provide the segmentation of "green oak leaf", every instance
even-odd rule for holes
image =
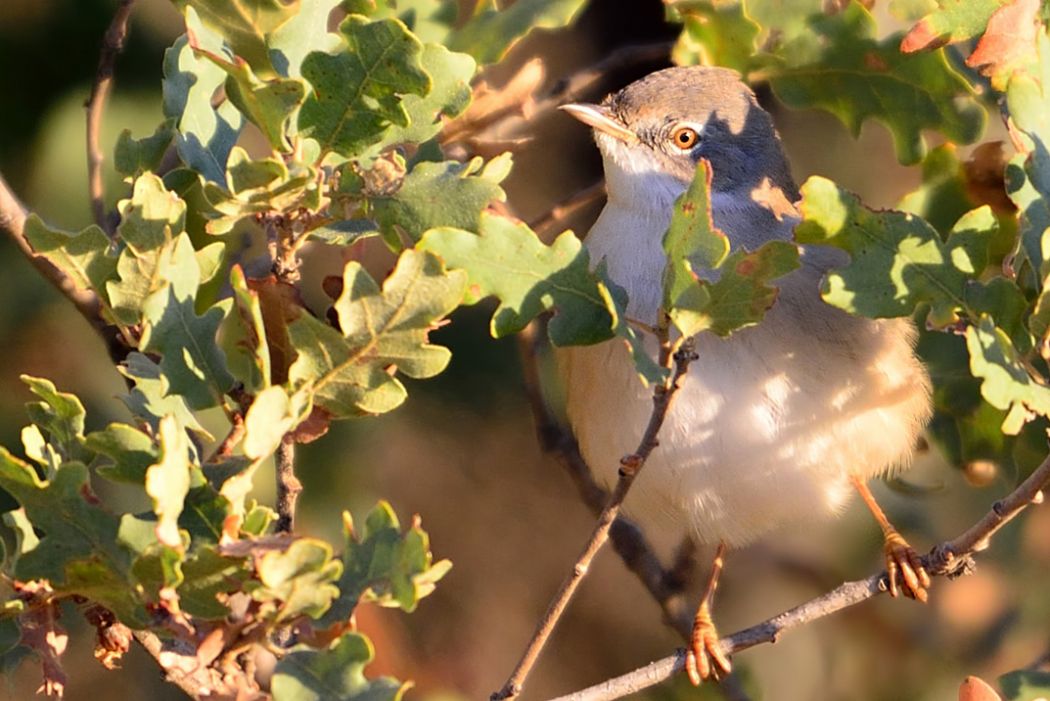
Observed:
[[[145,477],[145,491],[152,499],[154,512],[157,516],[156,533],[158,541],[171,548],[180,548],[182,543],[178,528],[178,519],[191,482],[191,466],[189,460],[189,447],[187,434],[173,415],[161,419],[159,426],[159,460],[147,469]]]
[[[956,0],[937,0],[935,9],[924,16],[914,25],[901,42],[901,51],[909,52],[938,47],[944,44],[968,40],[983,33],[992,14],[1003,5],[1006,0],[967,0],[963,2]]]
[[[258,557],[255,565],[258,583],[248,588],[254,600],[275,606],[273,621],[277,622],[288,621],[304,615],[316,618],[324,613],[339,594],[337,583],[343,570],[342,564],[333,558],[330,544],[317,539],[301,538],[291,542],[286,550],[270,550]]]
[[[147,422],[155,432],[159,430],[159,423],[161,418],[168,415],[175,415],[182,426],[192,431],[205,440],[215,440],[199,422],[189,406],[185,397],[172,391],[169,379],[160,366],[147,356],[137,352],[131,352],[117,370],[135,385],[122,400],[134,416]]]
[[[131,584],[130,569],[131,555],[118,541],[119,519],[98,506],[90,490],[88,468],[79,462],[66,462],[49,481],[40,480],[32,466],[11,455],[6,449],[0,447],[0,485],[23,507],[30,522],[44,534],[36,546],[19,557],[14,576],[23,581],[47,579],[58,593],[83,595],[106,606],[128,625],[142,627],[148,623],[148,617],[140,599]]]
[[[27,415],[37,426],[47,432],[48,443],[60,455],[68,460],[79,460],[85,457],[83,446],[83,434],[86,412],[79,398],[72,394],[59,392],[51,381],[22,374],[20,378],[41,401],[30,402],[26,404]]]
[[[753,252],[738,251],[731,254],[724,263],[718,280],[708,285],[709,298],[696,323],[693,333],[708,330],[720,336],[726,336],[738,329],[759,323],[777,298],[778,290],[767,283],[789,273],[799,267],[799,250],[794,244],[784,241],[769,241]],[[672,308],[672,319],[679,310]]]
[[[128,177],[137,177],[148,171],[153,171],[157,169],[176,134],[175,119],[167,119],[159,125],[153,135],[138,139],[133,138],[130,130],[126,129],[121,132],[116,143],[114,155],[114,166],[118,172]]]
[[[920,216],[942,233],[946,234],[957,220],[974,206],[967,192],[961,165],[954,144],[943,144],[930,151],[922,161],[922,183],[917,189],[904,196],[894,208]]]
[[[142,517],[131,514],[121,516],[118,538],[121,543],[134,553],[134,559],[131,570],[136,582],[144,591],[145,597],[152,602],[160,602],[160,590],[171,587],[177,587],[183,580],[181,565],[183,558],[181,549],[167,546],[158,541],[156,533],[157,522],[148,515]]]
[[[536,29],[557,29],[571,25],[586,5],[586,0],[519,0],[499,11],[489,3],[480,3],[476,12],[460,27],[450,33],[446,45],[452,50],[471,54],[481,66],[498,62],[517,42]]]
[[[321,619],[318,625],[329,626],[348,621],[360,601],[376,602],[383,606],[399,608],[407,612],[413,611],[420,600],[432,592],[436,583],[452,568],[448,559],[434,563],[429,547],[429,537],[416,520],[403,533],[396,515],[388,502],[380,501],[368,515],[361,532],[356,532],[349,512],[343,513],[345,544],[342,575],[338,582],[339,596]]]
[[[226,81],[226,73],[207,59],[196,55],[185,36],[177,40],[164,54],[163,104],[165,117],[176,120],[177,129],[175,143],[180,160],[209,181],[222,183],[229,153],[237,141],[245,118],[230,101],[224,101],[214,108],[212,104],[213,95]],[[191,9],[186,10],[187,26],[192,28],[199,46],[216,53],[223,51],[222,37],[204,27]]]
[[[422,45],[399,20],[388,19],[371,22],[361,16],[351,15],[339,27],[346,44],[339,52],[332,54],[315,51],[303,60],[302,73],[314,88],[299,112],[298,131],[318,142],[323,152],[333,151],[349,158],[378,139],[390,123],[407,127],[410,119],[400,96],[404,94],[426,95],[431,90],[431,81],[421,63]]]
[[[473,304],[490,295],[495,296],[501,301],[490,322],[491,334],[498,338],[521,331],[531,320],[544,311],[557,310],[549,325],[550,338],[555,345],[586,345],[610,339],[618,323],[603,283],[590,272],[588,253],[572,232],[563,232],[550,246],[544,245],[527,225],[492,214],[482,212],[478,234],[452,228],[432,229],[423,236],[417,248],[437,253],[450,268],[465,270],[470,277],[464,304]]]
[[[292,118],[305,99],[306,86],[303,80],[296,78],[283,78],[279,77],[263,80],[254,73],[248,63],[236,56],[231,60],[223,54],[213,52],[199,46],[193,33],[188,31],[187,35],[190,45],[198,55],[206,58],[227,73],[228,77],[225,84],[227,96],[243,115],[259,128],[275,151],[291,151],[291,146],[285,133]]]
[[[217,404],[221,396],[233,386],[234,379],[227,368],[225,356],[217,344],[216,333],[232,307],[232,302],[228,299],[217,303],[200,316],[196,314],[194,298],[179,299],[173,287],[168,286],[150,296],[144,304],[145,324],[140,344],[140,350],[161,354],[160,369],[169,380],[172,392],[184,396],[189,406],[194,409],[208,408]]]
[[[85,438],[85,448],[103,457],[97,468],[98,474],[112,481],[141,485],[145,484],[146,473],[150,466],[157,462],[158,456],[156,445],[149,435],[127,424],[119,423],[112,423],[104,429],[87,434]]]
[[[973,375],[982,379],[981,394],[993,407],[1009,411],[1002,425],[1002,432],[1009,435],[1016,435],[1033,414],[1050,417],[1050,388],[1037,383],[1019,361],[1018,353],[1008,337],[986,314],[975,324],[968,327],[966,331],[967,348],[970,354],[970,368]]]
[[[29,214],[24,227],[24,235],[36,254],[43,256],[65,274],[78,290],[93,290],[99,293],[102,303],[106,305],[105,292],[107,282],[116,277],[117,258],[111,254],[111,240],[99,227],[92,225],[75,234],[48,227],[36,214]]]
[[[895,35],[879,41],[875,37],[875,23],[870,14],[858,3],[852,3],[845,10],[832,16],[817,15],[812,22],[813,28],[826,44],[818,59],[784,63],[771,70],[770,83],[777,97],[790,107],[823,109],[838,117],[854,134],[858,134],[864,120],[873,118],[885,124],[892,134],[898,159],[905,164],[919,162],[926,151],[922,130],[933,128],[958,143],[972,143],[982,134],[986,117],[966,80],[950,66],[942,50],[902,55],[898,48],[900,37]]]
[[[276,31],[299,12],[302,0],[176,0],[176,4],[187,16],[187,26],[191,24],[190,17],[191,13],[199,17],[199,22],[223,38],[234,55],[241,57],[257,72],[272,75],[274,71],[267,42],[267,35]]]
[[[745,74],[751,65],[761,27],[747,15],[744,3],[728,4],[714,0],[687,0],[668,5],[670,20],[684,24],[682,30],[671,53],[672,62],[678,65],[714,65],[728,67]]]
[[[462,113],[470,103],[472,95],[470,84],[476,70],[476,63],[470,55],[451,51],[438,44],[425,44],[421,60],[423,68],[431,78],[432,87],[425,95],[407,94],[402,97],[402,104],[408,116],[408,125],[390,124],[369,152],[376,155],[393,145],[426,142],[438,134],[442,128],[442,117],[452,118]]]
[[[396,18],[403,22],[415,36],[424,42],[430,42],[443,45],[448,43],[448,36],[456,24],[459,8],[456,0],[344,0],[342,6],[348,13],[365,15],[373,19],[388,18]]]
[[[822,295],[826,301],[847,311],[874,318],[908,316],[920,302],[930,304],[929,322],[938,328],[957,322],[959,311],[967,309],[966,286],[985,268],[989,241],[994,232],[995,219],[987,206],[974,211],[973,218],[964,217],[960,227],[943,242],[937,232],[922,219],[903,212],[869,210],[861,205],[857,197],[823,178],[811,177],[803,186],[800,208],[802,220],[796,229],[796,238],[800,243],[828,244],[845,250],[851,257],[850,265],[829,271],[822,286]]]
[[[206,546],[196,549],[182,564],[181,569],[184,578],[177,590],[180,608],[191,616],[208,620],[224,619],[229,613],[228,607],[219,601],[218,596],[232,592],[240,591],[252,574],[246,558],[234,558],[221,555],[216,551],[217,546]]]
[[[338,50],[341,41],[339,36],[328,31],[328,20],[334,9],[340,5],[340,0],[301,0],[300,9],[294,16],[265,37],[271,61],[279,75],[295,78],[302,77],[301,70],[302,62],[310,52],[317,51],[332,53]]]
[[[1033,701],[1050,696],[1050,672],[1028,669],[1010,672],[999,677],[999,684],[1004,694],[1004,701]]]
[[[404,232],[412,242],[417,242],[426,230],[446,226],[477,232],[482,212],[494,201],[505,201],[505,194],[499,184],[508,173],[510,160],[507,153],[483,165],[483,159],[476,157],[464,164],[453,161],[421,162],[405,175],[398,190],[391,195],[371,198],[369,202],[371,212],[388,244],[395,248],[401,248],[400,232]]]
[[[447,366],[450,356],[448,349],[428,343],[428,333],[460,303],[466,286],[467,275],[461,271],[446,271],[439,258],[429,252],[408,250],[402,253],[395,268],[380,288],[359,263],[350,261],[344,269],[342,292],[334,304],[342,332],[305,313],[288,326],[289,338],[299,354],[288,371],[292,386],[310,392],[315,402],[337,418],[390,411],[405,401],[406,391],[393,370],[414,378],[426,378],[438,374]]]
[[[374,658],[374,647],[365,636],[356,632],[349,632],[334,641],[327,649],[318,650],[305,646],[293,647],[276,666],[271,684],[274,701],[399,701],[410,685],[388,677],[369,679],[364,676],[364,669]]]

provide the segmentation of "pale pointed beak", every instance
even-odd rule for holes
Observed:
[[[560,109],[593,128],[629,145],[638,143],[638,138],[636,134],[625,126],[613,113],[609,108],[600,105],[585,103],[561,104]]]

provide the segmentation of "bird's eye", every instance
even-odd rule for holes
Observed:
[[[671,135],[671,141],[676,147],[682,150],[689,150],[699,141],[699,133],[693,128],[684,126],[675,129]]]

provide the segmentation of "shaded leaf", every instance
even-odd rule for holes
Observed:
[[[460,271],[446,271],[440,260],[431,253],[410,250],[402,253],[394,270],[380,288],[359,263],[350,261],[344,269],[342,292],[334,304],[342,333],[305,313],[288,326],[289,337],[299,354],[288,373],[292,384],[311,393],[315,402],[338,418],[364,413],[380,413],[391,410],[403,402],[406,392],[394,371],[416,378],[431,377],[446,368],[450,355],[448,349],[428,343],[428,332],[458,305],[466,285],[466,275]]]
[[[482,65],[498,62],[515,43],[536,29],[556,29],[564,27],[573,22],[586,4],[585,0],[519,0],[501,10],[494,9],[491,5],[474,14],[465,24],[452,32],[448,38],[447,45],[450,49],[470,54]]]
[[[119,519],[98,506],[90,491],[87,468],[79,462],[67,462],[50,481],[41,481],[32,467],[0,448],[0,485],[22,505],[30,522],[44,534],[35,548],[23,554],[18,560],[14,574],[20,580],[48,579],[56,592],[81,595],[105,605],[127,624],[141,627],[147,623],[146,612],[130,584],[130,554],[118,542]]]
[[[208,60],[197,56],[185,37],[181,37],[165,52],[164,61],[163,102],[165,116],[176,120],[177,132],[175,141],[180,160],[211,182],[222,182],[229,153],[235,144],[245,119],[232,103],[224,101],[216,107],[212,107],[212,97],[226,80],[226,73]],[[193,28],[199,45],[217,53],[223,50],[222,38],[201,25],[195,14],[187,10],[187,25]]]
[[[269,386],[272,372],[269,348],[267,342],[267,334],[258,292],[250,289],[242,268],[237,264],[230,270],[230,281],[236,313],[229,316],[223,335],[224,339],[228,336],[228,358],[233,375],[242,383],[247,391],[254,394]]]
[[[212,52],[198,45],[192,30],[188,29],[187,36],[190,46],[200,55],[205,57],[228,74],[228,78],[225,84],[227,96],[240,112],[259,128],[275,151],[289,151],[291,147],[286,136],[286,130],[292,118],[305,99],[306,85],[301,79],[276,77],[266,80],[260,79],[252,70],[249,64],[237,56],[230,60],[222,54]]]
[[[114,166],[119,173],[129,177],[137,177],[148,171],[153,171],[157,169],[164,155],[175,137],[175,119],[167,119],[159,125],[153,135],[138,139],[133,138],[130,130],[126,129],[121,132],[116,143],[114,155]]]
[[[338,35],[328,32],[328,21],[333,9],[340,5],[340,0],[301,0],[301,6],[298,12],[265,37],[271,61],[280,75],[297,78],[302,77],[301,66],[304,59],[310,52],[317,51],[332,53],[338,49],[340,42]]]
[[[228,607],[218,599],[219,595],[240,590],[245,582],[252,576],[246,558],[235,558],[222,556],[212,547],[203,547],[198,549],[183,562],[181,568],[184,578],[177,590],[181,609],[190,615],[208,620],[222,619],[230,613]]]
[[[728,67],[745,74],[751,64],[756,48],[756,40],[762,28],[747,15],[744,2],[731,4],[709,0],[688,0],[667,5],[671,20],[684,25],[671,54],[672,61],[677,65],[714,65]]]
[[[505,154],[484,164],[479,156],[464,164],[453,161],[433,162],[421,162],[405,175],[398,190],[388,197],[377,197],[370,200],[371,212],[388,244],[400,249],[400,232],[406,233],[411,241],[418,241],[425,231],[439,227],[453,227],[470,231],[478,231],[481,214],[491,202],[505,200],[505,194],[499,184],[507,173],[509,154]]]
[[[20,378],[41,401],[26,403],[27,413],[34,424],[46,431],[50,445],[63,457],[73,460],[83,458],[82,440],[86,413],[82,403],[74,394],[59,392],[51,381],[22,374]]]
[[[1036,701],[1040,698],[1046,698],[1050,692],[1050,673],[1036,670],[1019,670],[1000,676],[999,682],[1004,694],[1004,701]]]
[[[158,454],[153,439],[141,431],[129,425],[121,423],[112,423],[103,430],[90,433],[85,437],[85,447],[94,452],[110,458],[97,468],[98,474],[113,481],[141,485],[145,484],[146,473],[150,466],[157,462]]]
[[[813,176],[803,185],[800,209],[803,218],[796,230],[796,239],[801,243],[829,244],[847,251],[851,258],[850,265],[829,271],[822,286],[822,295],[829,303],[851,312],[874,318],[908,316],[920,302],[930,304],[929,322],[938,327],[957,321],[959,310],[966,308],[965,287],[985,266],[989,236],[996,221],[988,208],[975,209],[975,229],[964,221],[964,228],[942,242],[937,232],[923,220],[906,213],[890,211],[876,212],[863,207],[856,196],[839,188],[829,180]]]
[[[421,64],[422,44],[396,19],[370,21],[352,14],[339,26],[346,45],[336,54],[313,52],[304,59],[301,72],[314,88],[299,113],[298,130],[319,142],[322,152],[333,151],[348,157],[377,140],[389,124],[408,126],[409,117],[399,95],[409,93],[424,95],[431,89],[430,79]]]
[[[417,518],[403,533],[396,515],[388,502],[380,501],[368,515],[361,532],[355,532],[353,521],[348,511],[343,514],[345,544],[342,575],[338,582],[339,596],[320,621],[320,625],[330,626],[348,621],[360,600],[376,602],[383,606],[399,608],[407,612],[413,611],[420,600],[432,592],[435,584],[451,569],[451,563],[445,560],[434,563],[429,547],[429,536],[421,529]]]
[[[162,417],[173,414],[185,428],[192,430],[206,440],[213,440],[212,435],[205,430],[189,407],[185,398],[178,394],[172,394],[168,377],[162,372],[161,367],[144,354],[133,352],[128,355],[123,365],[118,366],[118,371],[134,383],[134,388],[122,399],[133,415],[149,423],[155,432],[159,430],[159,422]]]
[[[876,41],[874,20],[860,4],[853,3],[836,15],[819,17],[813,21],[813,27],[827,45],[817,59],[786,64],[773,70],[770,82],[776,95],[790,107],[823,109],[835,115],[856,135],[866,119],[873,118],[885,124],[892,133],[898,161],[908,164],[918,162],[925,154],[924,129],[937,130],[954,142],[969,143],[977,139],[984,129],[985,115],[966,80],[951,67],[942,51],[902,54],[898,49],[899,35]]]
[[[369,680],[364,676],[364,669],[374,658],[374,650],[370,641],[360,633],[350,632],[335,640],[327,650],[316,650],[302,646],[293,649],[277,664],[271,685],[274,701],[399,701],[408,685],[388,677]]]

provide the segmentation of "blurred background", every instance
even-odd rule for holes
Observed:
[[[341,510],[363,515],[379,497],[389,499],[403,519],[419,512],[437,558],[451,558],[455,568],[413,615],[370,609],[359,612],[359,625],[376,642],[377,660],[369,672],[416,680],[408,699],[483,699],[503,682],[550,597],[590,530],[593,520],[554,460],[539,453],[521,384],[516,342],[491,340],[486,329],[490,306],[462,310],[434,339],[453,348],[452,366],[436,380],[411,383],[408,404],[387,416],[333,425],[330,435],[300,451],[298,471],[305,486],[299,510],[301,531],[339,542]],[[1034,509],[1004,531],[972,577],[935,582],[929,606],[881,597],[739,655],[733,663],[752,699],[953,699],[965,674],[989,678],[1031,664],[1050,650],[1050,602],[1044,587],[1050,560],[1050,508]],[[29,206],[52,224],[78,230],[90,222],[86,182],[83,106],[116,0],[1,0],[0,10],[0,170]],[[23,373],[51,378],[60,389],[78,394],[88,408],[89,431],[127,417],[117,397],[124,388],[101,343],[74,310],[35,273],[13,245],[0,240],[0,353],[0,442],[17,450],[28,392],[18,378]],[[844,580],[865,577],[881,565],[881,534],[858,501],[839,522],[804,533],[791,533],[730,554],[714,612],[722,633],[731,633],[822,593]],[[666,656],[681,640],[661,622],[659,609],[614,553],[604,552],[573,604],[530,683],[528,699],[566,693]],[[920,170],[897,165],[887,131],[870,123],[856,141],[830,115],[784,111],[758,90],[775,117],[799,179],[818,172],[857,192],[871,206],[891,206],[919,184]],[[992,468],[980,480],[967,480],[930,449],[906,475],[908,488],[874,485],[889,515],[920,552],[962,531],[1013,485],[1017,475]],[[487,77],[497,85],[532,57],[542,58],[547,86],[626,45],[671,41],[678,28],[665,24],[660,0],[625,2],[594,0],[571,31],[537,34],[516,48],[511,60]],[[510,209],[527,221],[600,178],[600,161],[586,128],[555,112],[537,122],[517,151],[515,171],[507,184]],[[167,0],[138,0],[126,50],[116,64],[116,88],[105,117],[103,148],[108,158],[121,128],[146,136],[160,121],[161,55],[180,32],[180,18]],[[153,661],[135,649],[120,672],[106,672],[91,657],[90,631],[71,608],[62,621],[74,634],[66,655],[71,701],[119,693],[124,698],[179,699],[181,692],[163,683]],[[30,659],[2,676],[0,699],[30,699],[39,683],[39,670]],[[664,64],[643,62],[618,69],[590,98],[595,99]],[[715,689],[694,690],[681,682],[650,692],[650,699],[723,698]],[[319,279],[339,258],[317,250],[308,255],[304,276]],[[564,223],[583,234],[601,207],[597,201]],[[272,476],[260,471],[256,483],[259,499],[272,500]],[[705,548],[690,596],[696,602],[711,553]],[[650,533],[666,556],[682,534]],[[110,169],[107,193],[113,203],[127,191]]]

